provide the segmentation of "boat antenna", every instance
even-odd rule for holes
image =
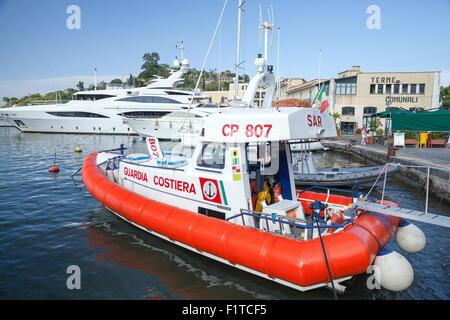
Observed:
[[[55,104],[57,104],[58,100],[57,82],[56,79],[56,67],[54,67],[53,72],[54,70],[54,75],[55,91]]]
[[[318,75],[318,90],[316,95],[314,99],[311,104],[312,109],[316,101],[321,89],[320,84],[321,84],[320,77],[321,61],[322,53],[322,49],[319,49],[319,58]]]
[[[281,82],[279,71],[279,64],[280,46],[280,27],[277,27],[277,68],[277,88],[276,107],[277,111],[279,109],[280,91],[280,80]]]
[[[186,113],[182,124],[179,131],[181,132],[183,130],[186,119],[190,111],[194,98],[195,94],[197,90],[204,71],[205,66],[211,50],[216,35],[219,27],[221,23],[224,11],[226,7],[228,0],[225,0],[224,3],[220,16],[218,21],[212,38],[206,55],[198,78],[189,104],[188,109]]]
[[[184,52],[185,46],[184,48],[184,43],[185,42],[181,41],[181,45],[180,46],[176,45],[176,48],[180,50],[181,52],[181,60],[185,59],[184,58]]]
[[[239,57],[240,51],[240,34],[241,20],[242,4],[243,6],[242,0],[239,0],[238,9],[238,22],[237,37],[236,58],[235,71],[234,92],[234,98],[235,102],[237,100],[238,92],[239,75],[240,55]]]

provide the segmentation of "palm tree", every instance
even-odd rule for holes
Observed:
[[[78,85],[76,85],[79,90],[79,91],[83,91],[85,90],[84,87],[84,82],[80,81],[76,84]]]
[[[334,120],[335,124],[337,133],[338,135],[339,140],[341,137],[341,130],[337,124],[337,119],[340,118],[341,115],[338,113],[334,113],[330,115],[334,118]]]

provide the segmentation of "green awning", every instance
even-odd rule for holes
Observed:
[[[380,113],[372,114],[371,117],[387,118],[391,118],[391,115],[394,114],[412,114],[412,112],[400,109],[396,110],[388,110]]]
[[[450,110],[439,110],[435,111],[428,112],[406,113],[391,113],[392,126],[392,130],[408,130],[421,131],[444,132],[450,132]]]

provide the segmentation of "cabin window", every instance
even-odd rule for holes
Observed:
[[[223,169],[225,165],[225,144],[204,144],[202,148],[201,154],[197,160],[197,166],[215,169]]]
[[[120,116],[124,116],[130,118],[160,118],[170,113],[171,112],[157,111],[131,111],[127,112],[117,114]]]
[[[178,104],[182,103],[176,100],[164,97],[156,96],[138,96],[136,97],[129,97],[118,99],[117,101],[133,102],[144,103],[164,103]]]
[[[199,207],[198,208],[198,213],[205,215],[209,217],[217,218],[218,219],[225,220],[225,213],[223,212],[217,211],[210,209]]]
[[[77,94],[76,96],[76,100],[87,100],[92,101],[99,100],[107,98],[115,97],[114,95],[102,94]]]
[[[21,120],[14,120],[14,121],[18,127],[26,127],[25,123]]]
[[[109,117],[104,115],[88,112],[87,112],[66,111],[62,112],[45,112],[47,113],[54,116],[63,117],[69,117],[96,118],[109,118]]]

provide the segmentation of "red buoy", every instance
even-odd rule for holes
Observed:
[[[51,166],[49,169],[49,172],[56,173],[60,171],[59,167],[55,166]]]

